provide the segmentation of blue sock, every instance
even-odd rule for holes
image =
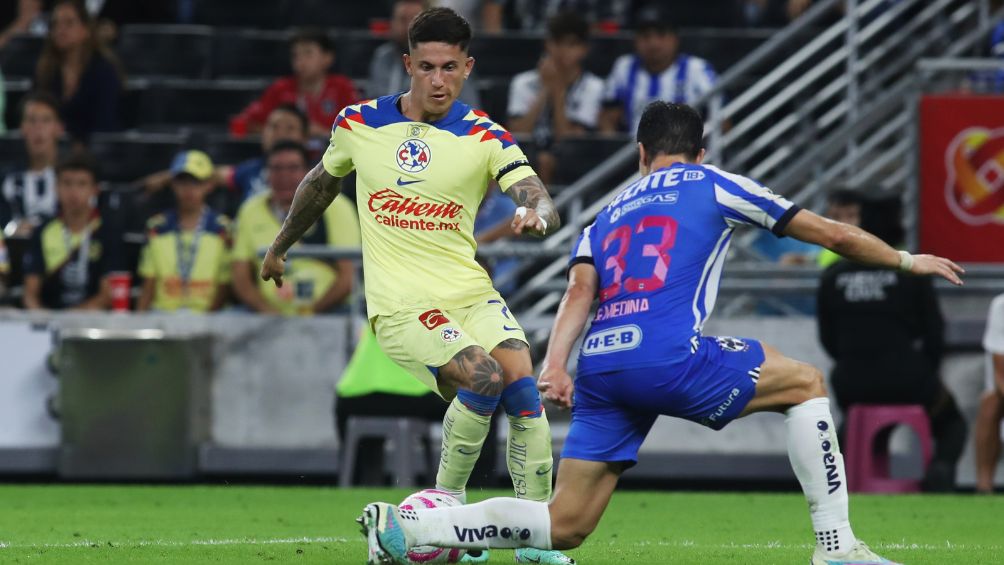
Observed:
[[[511,417],[540,418],[543,408],[539,394],[536,388],[536,383],[533,377],[527,376],[516,381],[504,388],[501,395],[501,403],[506,413]]]
[[[483,416],[492,416],[494,413],[500,401],[500,397],[484,395],[461,389],[457,391],[457,398],[464,406],[474,413]]]

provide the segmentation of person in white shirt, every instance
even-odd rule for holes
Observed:
[[[561,12],[549,20],[543,55],[535,68],[516,75],[510,85],[507,113],[507,127],[513,134],[532,134],[538,150],[536,169],[544,183],[550,183],[558,165],[550,149],[556,141],[596,130],[604,87],[602,79],[583,69],[583,62],[589,51],[589,23],[575,12]]]
[[[992,300],[983,341],[987,362],[987,389],[982,397],[977,418],[975,436],[976,460],[976,492],[987,493],[993,492],[995,471],[1001,452],[1001,422],[1004,418],[1004,293]]]
[[[600,116],[600,131],[609,133],[626,131],[632,135],[636,132],[643,109],[652,101],[659,100],[696,106],[703,96],[713,88],[717,78],[716,72],[708,61],[679,51],[679,37],[666,15],[655,6],[639,12],[635,35],[635,54],[623,55],[616,60],[606,81],[602,112]]]

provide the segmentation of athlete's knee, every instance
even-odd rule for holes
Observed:
[[[440,370],[440,375],[447,380],[448,384],[460,389],[466,389],[477,393],[498,396],[501,392],[503,384],[502,379],[502,369],[499,363],[494,359],[480,346],[473,345],[465,348],[459,352],[444,366]]]
[[[807,401],[816,398],[823,398],[827,396],[827,392],[823,373],[817,368],[808,364],[803,364],[799,375],[797,388],[801,402]]]

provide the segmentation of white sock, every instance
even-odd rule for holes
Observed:
[[[837,439],[837,431],[830,412],[828,398],[815,398],[788,409],[786,420],[788,453],[791,464],[807,499],[818,548],[827,553],[842,554],[850,550],[856,541],[849,522],[848,499],[845,468]]]
[[[463,490],[458,491],[447,488],[438,483],[437,484],[435,489],[448,493],[459,500],[462,504],[466,504],[466,492]]]
[[[495,498],[464,506],[423,510],[398,510],[402,526],[406,532],[412,546],[426,545],[472,549],[532,547],[542,549],[551,549],[549,509],[547,503],[511,498]]]

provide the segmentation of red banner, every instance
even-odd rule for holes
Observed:
[[[920,105],[921,160],[920,250],[965,262],[1004,262],[1004,96],[925,96]]]

